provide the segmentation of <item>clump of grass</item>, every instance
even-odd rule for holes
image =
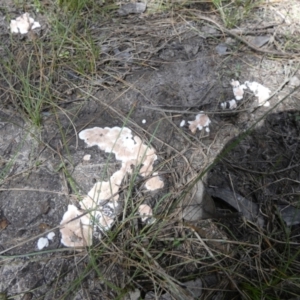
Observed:
[[[48,18],[51,25],[51,33],[46,37],[41,37],[30,39],[26,37],[19,39],[13,35],[5,50],[5,55],[0,58],[2,67],[0,73],[3,79],[0,88],[5,94],[10,96],[5,98],[7,103],[13,104],[16,110],[28,121],[37,127],[41,126],[43,117],[43,111],[57,110],[64,98],[65,85],[72,86],[71,80],[66,81],[66,72],[77,80],[83,79],[86,77],[90,78],[97,73],[97,60],[100,53],[100,46],[95,42],[87,28],[87,24],[82,23],[78,13],[69,14],[69,13],[56,14],[55,16],[49,12]],[[58,88],[63,85],[64,88]]]
[[[88,29],[87,20],[83,22],[79,19],[77,15],[72,16],[68,15],[68,19],[64,20],[56,18],[52,21],[53,29],[51,33],[52,47],[52,52],[55,58],[55,63],[60,66],[63,65],[74,72],[83,76],[85,75],[93,76],[97,70],[96,62],[100,52],[100,46],[96,44]]]
[[[298,35],[292,34],[287,30],[284,36],[283,37],[283,45],[281,45],[281,46],[284,51],[298,53],[300,50],[300,39]]]
[[[80,11],[85,8],[87,8],[92,5],[94,1],[88,0],[59,0],[57,1],[59,6],[65,8],[66,10],[75,11]]]
[[[5,81],[7,88],[6,92],[10,95],[10,101],[21,115],[25,115],[29,121],[39,128],[42,120],[41,111],[45,104],[49,103],[49,83],[41,74],[39,57],[35,51],[28,53],[27,51],[24,57],[21,51],[17,53],[21,56],[16,57],[11,54],[8,59],[2,61],[2,69],[1,74]]]
[[[252,10],[259,5],[255,2],[257,1],[249,0],[239,0],[235,1],[221,0],[212,0],[213,5],[216,7],[219,12],[225,27],[230,28],[232,28],[239,25],[239,23],[247,18]]]

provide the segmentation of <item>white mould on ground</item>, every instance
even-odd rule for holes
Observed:
[[[235,100],[239,100],[238,101],[243,99],[244,91],[245,89],[249,88],[254,95],[257,99],[257,105],[260,106],[266,106],[266,107],[270,105],[269,101],[267,101],[270,96],[271,90],[266,87],[256,82],[251,82],[247,81],[242,85],[240,85],[239,81],[235,80],[232,79],[230,84],[232,85],[235,98],[229,101],[223,102],[219,106],[223,109],[235,109],[237,106],[237,101]]]
[[[95,218],[95,223],[94,227],[98,227],[100,230],[105,231],[111,228],[115,220],[115,219],[107,215],[100,211],[96,211]]]
[[[83,211],[90,210],[90,212],[81,217],[82,213],[78,208],[73,205],[68,205],[68,210],[64,215],[61,224],[62,226],[60,230],[62,237],[61,242],[68,247],[77,247],[90,246],[92,243],[92,237],[93,231],[97,228],[103,231],[110,229],[114,222],[117,214],[119,191],[123,179],[127,173],[131,174],[133,170],[131,166],[140,166],[139,174],[144,177],[151,177],[145,181],[145,188],[149,190],[156,190],[163,187],[164,183],[159,177],[157,173],[153,172],[153,164],[157,157],[155,150],[148,145],[143,143],[141,139],[137,136],[133,136],[131,130],[125,127],[121,128],[117,127],[109,128],[94,127],[89,129],[84,130],[79,133],[79,138],[85,141],[88,147],[97,146],[102,150],[106,152],[115,154],[116,159],[121,161],[121,168],[117,171],[106,181],[96,182],[89,192],[80,203],[80,207]]]
[[[235,99],[232,99],[232,100],[224,102],[223,101],[220,105],[222,109],[235,109],[237,107],[237,103]]]
[[[137,166],[142,165],[139,174],[144,177],[151,175],[153,168],[153,164],[157,157],[155,150],[148,145],[144,144],[138,136],[133,136],[131,130],[125,127],[123,128],[115,127],[111,128],[105,127],[106,128],[95,127],[93,128],[84,130],[79,133],[79,138],[84,140],[88,147],[97,146],[102,150],[106,152],[115,154],[116,159],[122,162],[121,173],[125,175],[125,171],[128,173],[132,173],[131,165]],[[163,183],[159,177],[155,176],[156,185],[152,185],[154,190],[162,187]]]
[[[232,85],[233,89],[233,93],[236,100],[241,100],[243,99],[244,91],[247,88],[246,85],[240,85],[240,82],[236,80],[234,80],[232,79],[230,84]]]
[[[196,117],[194,121],[188,121],[189,125],[189,128],[194,135],[197,129],[202,130],[204,127],[207,133],[208,131],[209,133],[209,125],[211,122],[209,118],[206,114],[204,114],[201,112],[200,114],[196,115]]]
[[[149,190],[154,190],[158,189],[163,188],[164,184],[164,182],[163,181],[159,179],[158,174],[159,173],[155,172],[153,173],[153,177],[147,180],[145,184],[146,189]]]
[[[68,247],[83,247],[92,245],[92,228],[90,224],[90,219],[88,214],[83,215],[83,212],[79,211],[77,207],[73,205],[68,205],[68,209],[65,213],[61,222],[61,226],[60,230],[62,238],[61,239],[61,243]]]
[[[46,238],[43,237],[39,238],[37,245],[38,249],[41,250],[44,248],[49,246],[49,241],[53,241],[53,239],[55,235],[55,233],[54,232],[50,232],[48,233]]]
[[[38,23],[40,22],[35,22],[34,19],[29,16],[29,13],[24,13],[24,14],[16,18],[16,20],[11,20],[10,25],[10,29],[12,33],[18,33],[25,34],[29,32],[27,31],[29,31],[42,26]]]
[[[138,209],[138,212],[141,217],[142,222],[147,222],[147,221],[152,219],[153,214],[152,209],[149,205],[145,204],[141,204]]]
[[[49,232],[47,235],[47,239],[51,241],[53,241],[54,237],[55,237],[55,233],[53,232]]]
[[[183,120],[181,121],[179,126],[182,127],[184,127],[186,123],[186,122],[187,121]]]
[[[44,248],[49,246],[49,242],[47,238],[42,237],[40,238],[39,239],[37,245],[38,249],[41,250]]]
[[[98,205],[105,200],[115,201],[116,202],[118,200],[119,196],[118,192],[123,179],[126,174],[126,169],[122,168],[122,169],[116,172],[110,177],[109,181],[106,181],[96,182],[92,188],[88,193],[88,194],[81,202],[81,207],[84,209],[93,209]]]
[[[270,104],[267,100],[270,96],[271,90],[266,87],[256,82],[252,82],[246,81],[245,84],[253,93],[257,98],[258,100],[258,106],[263,106],[267,107],[271,105]]]

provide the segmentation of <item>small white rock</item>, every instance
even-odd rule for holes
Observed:
[[[289,85],[293,87],[295,87],[299,85],[300,85],[300,81],[298,77],[297,76],[293,76],[290,80]]]
[[[135,290],[130,292],[129,294],[130,300],[136,300],[140,299],[141,294],[140,290],[136,289]]]
[[[83,160],[85,161],[89,161],[91,159],[91,155],[90,154],[86,154],[85,156],[84,154]]]
[[[47,236],[47,239],[51,241],[52,241],[55,236],[55,233],[53,232],[49,232]]]
[[[186,122],[185,120],[182,120],[180,124],[180,128],[181,127],[185,126]]]
[[[145,124],[146,122],[145,118],[144,120],[143,118],[142,123]]]
[[[38,249],[41,250],[44,248],[49,246],[49,242],[47,238],[42,237],[40,238],[39,239],[37,245]]]

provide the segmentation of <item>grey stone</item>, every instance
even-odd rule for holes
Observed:
[[[184,283],[184,284],[189,292],[193,295],[193,297],[197,298],[201,296],[202,292],[202,282],[200,278],[196,278],[198,279],[190,281]]]
[[[214,202],[210,196],[206,193],[205,188],[203,183],[200,179],[190,190],[181,204],[182,214],[182,218],[187,221],[198,221],[203,219],[212,218],[215,213],[215,207]]]
[[[295,87],[300,85],[300,81],[298,77],[296,76],[294,76],[290,79],[289,84],[291,87]]]
[[[217,52],[219,55],[223,55],[226,54],[228,47],[227,48],[226,44],[220,44],[215,47],[215,48]]]
[[[259,226],[263,227],[264,225],[264,221],[263,217],[260,213],[259,206],[255,203],[238,194],[231,191],[230,189],[226,188],[209,188],[208,190],[209,194],[220,199],[224,201],[233,207],[239,212],[248,220],[252,221],[256,221]]]
[[[118,11],[118,14],[121,16],[125,16],[131,14],[138,14],[143,13],[146,9],[146,4],[144,3],[129,3],[122,6],[121,7]]]
[[[290,226],[300,224],[300,209],[296,207],[292,206],[282,205],[278,205],[277,209],[279,214],[287,225],[288,226]]]
[[[270,36],[257,36],[253,37],[249,37],[248,39],[249,43],[258,48],[262,47],[264,45],[269,42],[270,38]]]
[[[209,26],[205,25],[201,27],[201,32],[208,34],[209,34],[213,35],[218,33],[219,32],[216,28]]]

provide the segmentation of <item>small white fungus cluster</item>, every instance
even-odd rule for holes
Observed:
[[[254,95],[257,99],[257,105],[259,106],[263,106],[267,107],[271,104],[267,101],[270,96],[271,91],[266,87],[256,82],[251,82],[247,81],[243,84],[241,85],[239,81],[231,79],[231,84],[233,88],[233,92],[235,99],[221,103],[220,105],[222,109],[235,109],[237,106],[237,101],[239,101],[243,99],[244,94],[244,90],[249,89]]]
[[[197,114],[195,120],[193,121],[188,121],[189,125],[189,128],[193,134],[195,133],[197,129],[201,131],[203,129],[205,129],[206,132],[210,132],[209,125],[211,122],[208,116],[201,111],[200,114]]]
[[[201,131],[203,128],[208,133],[210,132],[209,125],[211,122],[208,116],[209,115],[204,114],[202,110],[200,113],[196,115],[195,120],[191,121],[188,121],[190,131],[194,134],[196,133],[197,129]],[[182,120],[179,125],[180,127],[184,127],[186,125],[186,121],[184,120]]]
[[[54,236],[55,238],[55,234],[54,232],[50,232],[48,233],[46,238],[44,237],[39,238],[38,242],[37,243],[38,250],[43,250],[41,249],[45,248],[49,246],[49,241],[53,241]]]
[[[37,28],[41,27],[40,23],[35,21],[34,20],[34,19],[30,17],[29,13],[24,13],[24,14],[18,17],[14,20],[11,20],[10,25],[10,29],[12,33],[16,33],[25,34],[34,29]]]

